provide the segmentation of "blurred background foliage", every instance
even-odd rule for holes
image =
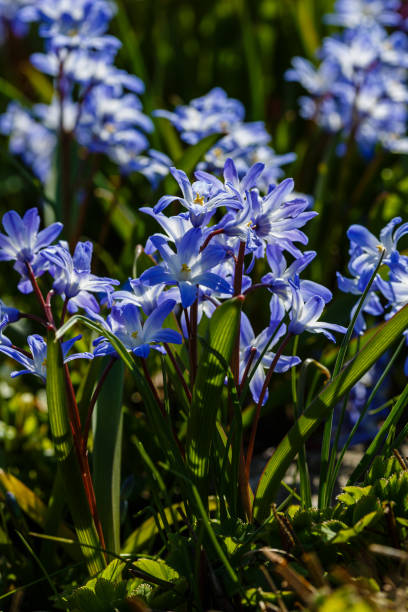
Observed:
[[[316,209],[323,214],[310,230],[310,247],[314,248],[324,242],[324,254],[312,264],[313,278],[334,286],[334,270],[341,269],[347,256],[340,247],[345,240],[345,230],[351,222],[367,222],[375,230],[401,211],[408,189],[406,177],[407,163],[403,156],[376,155],[370,164],[353,149],[347,159],[335,158],[336,137],[324,134],[318,126],[299,117],[297,99],[303,93],[300,86],[285,81],[284,75],[294,56],[300,55],[316,61],[316,53],[324,36],[334,31],[323,23],[323,16],[333,10],[334,0],[260,0],[256,2],[245,0],[216,0],[189,2],[181,0],[117,0],[118,10],[110,31],[124,42],[117,59],[118,66],[142,77],[147,87],[142,99],[146,113],[158,108],[173,110],[175,106],[207,93],[212,87],[222,86],[229,96],[242,100],[246,108],[246,121],[264,120],[272,138],[271,144],[278,154],[294,151],[298,159],[286,169],[287,176],[294,177],[297,190],[314,196]],[[143,204],[153,205],[162,192],[162,186],[153,195],[145,178],[138,174],[119,180],[117,167],[104,160],[103,174],[96,183],[98,203],[93,205],[92,223],[86,227],[85,235],[97,241],[104,235],[102,247],[109,242],[111,252],[122,248],[122,241],[143,241],[151,223],[136,211]],[[11,98],[31,103],[50,101],[53,89],[50,80],[29,64],[30,53],[41,50],[42,45],[32,28],[30,36],[19,39],[11,38],[0,52],[0,110],[4,110]],[[1,208],[23,210],[38,203],[41,190],[7,153],[6,139],[2,139],[0,177]],[[175,162],[180,155],[182,145],[167,120],[155,118],[156,129],[151,138],[152,147],[167,153]],[[104,225],[100,209],[106,214],[114,191],[118,193],[122,215],[118,218],[123,230],[113,232]],[[99,254],[113,275],[120,274],[109,254],[101,249]],[[129,265],[131,255],[129,248],[122,254]]]

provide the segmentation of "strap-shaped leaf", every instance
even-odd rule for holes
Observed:
[[[101,521],[107,549],[116,553],[120,553],[120,478],[122,447],[122,424],[123,420],[122,407],[122,402],[124,375],[124,363],[117,359],[112,369],[108,375],[99,394],[96,407],[94,426],[94,439],[92,459],[93,463],[93,479],[99,517]]]
[[[55,339],[55,334],[49,330],[47,346],[47,379],[46,388],[48,409],[51,433],[54,441],[61,476],[65,486],[67,500],[73,520],[79,543],[85,545],[81,547],[90,575],[94,575],[106,566],[103,554],[99,549],[100,543],[90,511],[87,500],[76,455],[73,446],[72,436],[70,430],[66,402],[66,393],[61,346]]]
[[[216,309],[210,321],[208,331],[208,347],[203,348],[203,354],[199,364],[196,382],[193,395],[187,434],[187,461],[198,485],[202,497],[206,498],[205,483],[209,470],[209,460],[211,445],[216,434],[216,417],[220,402],[223,387],[238,330],[241,302],[235,298],[226,302]]]
[[[254,517],[258,520],[264,520],[268,514],[281,482],[290,464],[303,444],[317,427],[330,415],[336,404],[343,395],[348,392],[351,388],[378,359],[401,334],[408,326],[408,304],[388,321],[379,327],[378,331],[356,356],[353,361],[340,372],[324,389],[307,408],[303,414],[295,423],[280,444],[266,466],[259,483],[254,502]]]

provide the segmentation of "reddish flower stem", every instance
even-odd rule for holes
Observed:
[[[238,389],[238,393],[241,394],[243,389],[250,370],[250,368],[254,360],[257,350],[254,346],[250,350],[250,355],[244,372],[240,383]]]
[[[11,345],[11,347],[12,349],[17,351],[29,358],[32,359],[32,355],[30,352],[18,347],[15,345]]]
[[[23,318],[34,321],[42,325],[43,326],[47,327],[47,323],[45,320],[38,316],[33,314],[24,313],[20,312],[19,314],[19,318]]]
[[[55,326],[51,315],[50,319],[50,311],[48,307],[41,291],[37,282],[34,272],[30,263],[26,262],[27,271],[35,294],[38,301],[45,315],[48,324],[50,324],[55,330]]]
[[[224,229],[220,228],[222,229],[215,230],[209,234],[200,248],[200,252],[202,252],[208,245],[214,236],[224,233]]]
[[[77,457],[79,463],[82,480],[89,507],[102,548],[106,548],[102,527],[98,514],[95,494],[86,450],[83,452],[83,443],[81,431],[81,426],[79,412],[72,383],[67,364],[64,364],[64,370],[66,383],[68,402],[70,409],[70,413],[71,429],[73,436]]]

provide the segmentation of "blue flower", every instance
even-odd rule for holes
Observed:
[[[17,349],[0,344],[0,351],[24,366],[24,370],[13,371],[10,377],[15,377],[24,374],[33,374],[39,377],[44,381],[46,380],[47,364],[47,344],[41,336],[36,334],[28,336],[27,341],[32,357],[32,358]],[[77,353],[67,356],[67,354],[72,347],[74,343],[83,336],[79,335],[61,344],[64,362],[65,363],[78,358],[93,359],[93,355],[88,352]]]
[[[4,214],[2,222],[7,235],[0,233],[0,261],[15,261],[14,269],[18,271],[22,278],[18,286],[23,293],[28,293],[33,290],[27,276],[27,268],[26,263],[30,264],[36,276],[40,276],[45,271],[46,267],[41,256],[42,250],[53,242],[60,233],[62,229],[62,224],[58,222],[51,225],[39,232],[40,219],[37,208],[30,208],[25,214],[23,218],[15,211],[10,211]]]
[[[384,310],[380,300],[376,292],[380,287],[379,283],[381,279],[377,276],[372,285],[365,299],[362,307],[355,324],[354,333],[358,335],[362,335],[367,328],[363,313],[366,313],[375,316],[381,315]],[[358,277],[350,279],[343,276],[338,272],[337,275],[338,286],[341,291],[361,296],[364,292],[372,274],[371,270],[367,270]],[[353,317],[359,303],[359,299],[351,310],[350,317],[350,321]]]
[[[154,243],[156,238],[159,237],[165,241],[176,242],[180,241],[187,232],[193,228],[190,218],[189,213],[183,213],[171,217],[167,217],[162,213],[155,213],[153,208],[145,207],[141,207],[139,210],[153,217],[162,227],[166,232],[165,234],[157,233],[148,238],[145,249],[146,253],[150,254],[154,253],[157,249]],[[205,230],[201,230],[205,233]]]
[[[352,256],[349,265],[349,270],[353,275],[358,276],[367,271],[373,272],[379,261],[381,255],[384,251],[383,264],[389,264],[392,253],[396,252],[398,242],[400,238],[408,233],[408,223],[403,223],[399,228],[395,229],[402,221],[401,217],[395,217],[381,230],[379,239],[376,238],[368,229],[361,225],[351,225],[347,233],[351,244]]]
[[[125,303],[119,306],[113,306],[111,314],[108,318],[107,327],[125,346],[128,351],[132,352],[137,356],[147,358],[151,347],[162,352],[162,348],[158,344],[162,342],[180,344],[182,343],[182,337],[177,331],[167,328],[162,328],[164,321],[171,312],[176,304],[175,300],[166,300],[155,309],[147,318],[144,323],[141,314],[140,309],[134,303]],[[103,336],[93,341],[96,346],[94,353],[95,356],[101,356],[111,354],[115,354],[115,349]]]
[[[0,312],[2,312],[2,314],[7,316],[8,322],[11,323],[18,321],[20,317],[20,313],[18,309],[11,307],[6,306],[4,302],[0,299]]]
[[[212,215],[217,207],[221,206],[223,202],[218,190],[213,193],[213,184],[202,181],[191,184],[187,176],[184,171],[171,167],[170,172],[178,183],[183,194],[183,197],[170,196],[166,195],[160,198],[160,199],[153,209],[155,213],[160,213],[171,203],[176,200],[180,202],[184,207],[188,209],[193,226],[198,227],[202,225],[207,225]]]
[[[217,226],[223,229],[226,236],[237,236],[241,241],[245,241],[248,250],[253,251],[268,244],[277,244],[283,249],[287,250],[295,257],[301,257],[301,251],[292,243],[297,241],[307,245],[307,236],[298,229],[318,213],[311,211],[305,211],[309,204],[307,200],[298,198],[288,201],[288,196],[293,190],[294,184],[292,179],[286,179],[278,185],[272,188],[266,196],[261,197],[256,189],[247,192],[244,208],[236,214],[232,212],[228,212]]]
[[[147,155],[140,155],[126,147],[117,147],[115,150],[115,160],[121,168],[121,170],[125,175],[135,171],[145,176],[149,181],[153,189],[157,188],[162,179],[169,174],[169,170],[173,163],[171,159],[164,153],[151,149],[147,150]]]
[[[113,290],[113,285],[118,285],[119,281],[109,278],[95,276],[91,271],[91,262],[93,247],[92,242],[78,242],[72,258],[67,249],[62,246],[51,247],[43,252],[43,257],[51,264],[50,271],[54,277],[53,290],[68,301],[68,311],[72,313],[81,308],[95,312],[99,312],[99,305],[92,293],[105,293],[109,295]]]
[[[80,96],[85,94],[91,87],[102,84],[111,88],[115,96],[120,96],[125,89],[137,94],[144,93],[145,88],[142,80],[136,76],[115,67],[113,63],[117,48],[107,45],[98,50],[82,49],[75,49],[68,52],[62,53],[60,49],[51,49],[46,53],[35,53],[30,56],[31,63],[40,71],[54,77],[60,77],[61,71],[64,79],[68,82],[67,89],[77,83],[81,85]]]
[[[51,2],[47,0],[37,0],[36,5],[37,16],[42,23],[39,30],[40,36],[51,38],[54,46],[71,48],[81,46],[103,47],[107,39],[114,38],[104,36],[114,12],[113,4],[104,0],[76,0],[72,4],[62,0],[55,0]]]
[[[408,151],[406,133],[408,92],[405,71],[408,65],[408,36],[402,31],[390,33],[373,19],[369,25],[362,17],[359,23],[337,35],[325,39],[319,54],[322,61],[317,70],[306,60],[299,58],[293,59],[293,68],[286,73],[286,79],[299,81],[311,95],[300,98],[302,116],[313,120],[330,132],[341,132],[344,140],[351,135],[355,138],[363,155],[368,158],[372,155],[377,142],[390,151]],[[357,19],[360,13],[390,15],[390,11],[385,11],[382,2],[368,0],[364,2],[347,2],[338,3]],[[339,146],[337,154],[341,155],[346,146]],[[394,15],[398,22],[401,16]]]
[[[204,96],[192,100],[188,106],[180,106],[176,108],[174,113],[166,111],[160,110],[155,111],[155,115],[169,119],[181,133],[181,137],[187,144],[195,144],[205,137],[213,133],[226,132],[229,130],[230,126],[242,120],[244,116],[245,112],[243,105],[237,100],[228,98],[226,92],[218,86],[209,92]]]
[[[112,302],[131,303],[141,308],[146,315],[150,315],[153,311],[157,309],[158,305],[169,297],[168,292],[164,292],[164,285],[159,285],[151,286],[148,284],[143,282],[139,279],[129,279],[129,285],[132,291],[124,290],[115,291],[111,296]]]
[[[170,285],[179,285],[182,306],[187,307],[192,305],[197,296],[197,286],[202,285],[216,291],[231,294],[232,290],[229,284],[221,277],[209,271],[226,258],[225,249],[217,245],[210,245],[200,253],[200,247],[202,243],[202,231],[198,228],[192,228],[176,244],[176,254],[160,236],[150,238],[163,258],[163,262],[146,270],[140,277],[141,281],[153,285],[162,283]]]
[[[318,321],[325,306],[325,300],[319,295],[315,295],[305,300],[301,290],[296,287],[295,285],[291,284],[292,288],[292,307],[289,315],[290,321],[288,327],[288,331],[293,334],[298,335],[306,331],[313,333],[322,333],[330,340],[335,342],[335,338],[328,330],[336,331],[343,334],[347,331],[345,327],[337,324]]]
[[[308,265],[312,261],[316,255],[316,251],[308,251],[296,259],[288,266],[281,248],[277,245],[267,245],[266,250],[267,261],[272,271],[261,277],[261,283],[264,284],[273,295],[272,299],[275,307],[280,313],[279,320],[282,319],[286,311],[290,310],[292,303],[292,288],[290,281],[297,286],[302,287],[302,292],[304,296],[309,289],[309,293],[314,294],[318,294],[327,302],[331,300],[332,296],[331,291],[312,281],[304,280],[299,280],[298,276]]]
[[[268,349],[265,353],[250,382],[250,391],[255,402],[258,403],[265,379],[265,371],[270,368],[275,357],[275,353],[271,350],[285,333],[286,329],[285,325],[278,326],[273,322],[256,337],[249,320],[245,313],[241,313],[241,319],[240,342],[240,363],[239,370],[241,379],[247,368],[250,358],[252,363],[249,368],[248,374],[252,373],[257,362],[266,346],[270,343]],[[281,355],[275,365],[274,370],[277,373],[282,373],[299,364],[301,360],[296,356],[289,356]],[[268,398],[268,392],[266,392],[263,402],[264,405]]]
[[[377,286],[387,300],[391,309],[385,318],[389,318],[395,313],[408,303],[408,257],[400,254],[395,250],[390,257],[389,267],[390,271],[388,280],[387,281],[381,278],[377,278]]]

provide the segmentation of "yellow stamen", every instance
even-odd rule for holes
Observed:
[[[131,335],[132,337],[132,338],[136,339],[138,336],[138,331],[134,331],[134,333],[133,331]]]
[[[204,198],[205,197],[201,196],[197,191],[196,196],[193,202],[202,206],[203,204],[204,206]]]
[[[186,263],[183,263],[181,267],[181,271],[184,272],[191,272],[191,270]]]

